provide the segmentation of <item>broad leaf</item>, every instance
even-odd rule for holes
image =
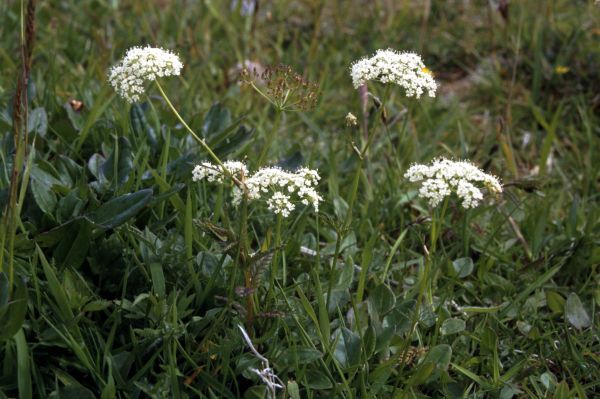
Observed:
[[[456,318],[451,318],[444,320],[440,329],[441,335],[447,335],[459,333],[465,330],[466,324],[464,320]]]
[[[454,270],[456,274],[460,279],[466,277],[472,273],[474,266],[473,261],[469,256],[464,258],[460,258],[453,261],[452,264]]]
[[[231,114],[228,108],[216,101],[211,107],[204,119],[202,130],[203,136],[208,139],[216,135],[231,125]]]
[[[19,278],[15,278],[15,288],[12,296],[4,306],[5,307],[0,306],[0,313],[2,316],[0,319],[0,324],[2,327],[0,330],[0,341],[4,341],[13,337],[19,330],[22,326],[27,312],[27,290],[24,281]],[[0,296],[5,296],[1,292]]]
[[[575,328],[580,329],[589,327],[591,324],[591,320],[588,314],[584,308],[579,298],[576,293],[571,293],[567,298],[565,306],[565,317]]]
[[[149,203],[153,195],[152,189],[145,189],[137,192],[123,195],[112,199],[102,205],[95,211],[89,215],[89,219],[107,229],[114,228],[124,223],[138,213],[143,207]]]
[[[335,346],[334,355],[336,359],[342,367],[347,368],[357,365],[360,359],[361,341],[358,334],[344,327],[341,327],[333,333],[332,341],[335,342]]]
[[[375,289],[371,291],[368,299],[369,307],[376,311],[378,315],[383,316],[389,312],[394,308],[396,301],[395,296],[393,292],[389,287],[384,284],[379,284]]]
[[[102,175],[109,181],[118,186],[122,185],[128,181],[133,165],[133,160],[134,156],[132,150],[130,142],[125,137],[120,136],[117,141],[116,145],[108,159],[102,164],[101,171]]]
[[[130,119],[131,127],[134,133],[139,137],[145,137],[153,150],[157,148],[157,135],[155,130],[148,122],[144,110],[143,106],[137,103],[133,103],[131,107],[130,112]]]

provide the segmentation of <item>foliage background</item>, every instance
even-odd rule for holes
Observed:
[[[191,167],[204,156],[154,92],[145,103],[128,108],[107,86],[106,72],[132,45],[149,44],[176,50],[186,66],[181,78],[163,81],[167,91],[182,114],[224,158],[254,160],[270,131],[276,132],[270,161],[291,167],[307,164],[320,170],[325,201],[318,217],[302,211],[284,227],[286,278],[277,294],[259,305],[263,314],[252,327],[253,340],[289,389],[280,397],[595,397],[600,390],[600,345],[598,326],[600,242],[599,171],[600,7],[591,1],[348,1],[334,0],[260,1],[257,12],[243,12],[249,2],[211,1],[58,0],[37,2],[35,41],[28,95],[29,158],[23,173],[26,180],[14,242],[14,291],[8,297],[8,277],[0,278],[3,331],[0,343],[0,397],[112,398],[163,397],[261,397],[265,390],[248,368],[259,365],[243,341],[236,324],[243,323],[243,299],[234,292],[240,277],[228,252],[236,239],[218,228],[234,230],[236,215],[223,192],[191,182]],[[441,86],[436,100],[406,100],[394,89],[387,104],[387,129],[374,144],[338,269],[329,269],[356,159],[350,145],[356,132],[344,125],[347,111],[361,116],[360,101],[347,72],[352,60],[384,47],[419,51]],[[428,211],[401,176],[409,165],[442,155],[470,159],[503,179],[506,193],[501,201],[471,213],[467,229],[461,229],[461,211],[453,208],[445,221],[441,249],[434,254],[439,270],[435,307],[420,314],[417,333],[407,338],[415,281],[429,235]],[[15,147],[12,134],[13,100],[20,66],[21,1],[0,3],[0,203],[6,207]],[[246,60],[263,65],[285,63],[319,86],[319,102],[314,111],[284,114],[278,125],[272,108],[253,92],[239,88],[235,68]],[[252,214],[251,233],[254,249],[268,252],[272,245],[274,218],[259,209]],[[409,362],[400,349],[408,341],[416,360]],[[364,297],[358,297],[360,276],[365,269]],[[302,247],[320,251],[317,257],[306,254]],[[388,264],[391,279],[381,279]],[[322,296],[331,287],[333,301]]]

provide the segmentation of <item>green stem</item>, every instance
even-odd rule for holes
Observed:
[[[180,122],[186,129],[191,135],[203,148],[210,156],[222,169],[224,173],[233,179],[235,183],[241,185],[238,179],[231,175],[225,167],[220,159],[212,150],[208,145],[205,140],[199,137],[189,126],[181,116],[171,102],[164,91],[157,79],[155,82],[158,89],[161,95],[171,110]]]
[[[278,104],[271,99],[270,97],[265,94],[252,82],[250,82],[251,87],[259,94],[264,98],[270,103],[274,106],[279,109],[280,108],[279,104]]]
[[[412,318],[411,325],[406,341],[403,346],[401,358],[402,360],[399,373],[401,373],[405,366],[409,345],[410,347],[411,338],[415,331],[419,320],[423,300],[426,295],[431,263],[431,256],[427,252],[425,255],[425,261],[422,275],[419,281],[417,297],[417,301],[414,314]]]
[[[263,166],[263,164],[267,156],[275,137],[276,133],[280,130],[281,126],[282,116],[281,117],[282,111],[278,108],[276,108],[275,120],[273,124],[272,128],[268,134],[265,142],[262,149],[257,162],[257,166],[259,167]]]
[[[463,252],[464,252],[463,256],[468,257],[469,255],[469,249],[470,245],[469,240],[469,227],[468,229],[469,221],[469,212],[468,210],[464,212],[463,224],[462,229],[462,238],[464,243]]]
[[[362,171],[362,166],[364,161],[362,155],[359,158],[354,175],[348,207],[345,218],[340,230],[337,235],[336,244],[331,267],[331,274],[335,271],[341,250],[341,245],[351,221],[353,205],[355,201],[357,194],[360,179],[360,175]],[[327,304],[327,308],[329,308],[329,303],[333,286],[333,279],[331,275],[328,283]],[[368,148],[368,144],[367,146],[364,148]]]
[[[282,219],[283,219],[281,214],[277,214],[277,218],[275,234],[275,238],[274,253],[272,261],[272,266],[270,276],[270,285],[269,290],[274,293],[275,285],[275,281],[278,273],[279,263],[278,257],[281,244],[281,235]]]
[[[254,294],[251,292],[254,287],[254,283],[252,273],[250,266],[248,250],[248,239],[247,235],[248,229],[248,202],[245,197],[242,201],[240,222],[238,235],[239,239],[238,258],[238,263],[237,267],[241,266],[244,270],[244,285],[246,289],[246,322],[248,329],[252,326],[254,318],[255,312]]]
[[[351,189],[350,197],[348,203],[348,209],[342,227],[337,236],[335,249],[331,269],[331,273],[335,270],[341,250],[341,245],[348,229],[351,221],[354,203],[356,198],[362,170],[365,158],[367,157],[368,151],[373,141],[375,135],[370,133],[367,131],[368,134],[365,145],[358,155],[358,159]],[[327,306],[329,306],[330,297],[333,285],[332,279],[330,277],[328,287]],[[381,104],[380,120],[385,108],[383,101]],[[386,89],[386,97],[388,92]]]

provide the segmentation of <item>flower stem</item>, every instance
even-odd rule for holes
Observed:
[[[254,287],[254,283],[248,251],[248,239],[247,234],[248,228],[247,224],[248,214],[248,202],[245,197],[242,202],[238,238],[238,263],[244,270],[244,283],[246,299],[246,324],[248,328],[251,328],[254,320],[255,310],[254,295],[253,291]]]
[[[357,163],[352,185],[350,197],[348,203],[348,207],[345,218],[340,230],[337,235],[335,250],[331,268],[331,274],[335,271],[338,259],[340,255],[342,242],[345,237],[346,231],[348,229],[351,222],[353,205],[355,201],[357,194],[360,179],[360,175],[362,171],[362,166],[364,161],[362,156],[360,156]],[[333,287],[333,279],[331,275],[328,283],[327,304],[328,309],[331,294]]]
[[[463,256],[465,257],[469,257],[469,249],[470,245],[469,240],[469,212],[467,209],[464,213],[463,223],[462,230],[462,237],[464,245],[463,248]]]
[[[266,141],[264,144],[258,159],[257,164],[258,167],[261,167],[267,157],[269,151],[274,140],[275,134],[280,130],[282,118],[282,110],[276,107],[275,110],[276,114],[275,115],[275,120],[273,124],[271,131],[267,135]]]
[[[367,130],[366,142],[358,155],[358,159],[356,167],[348,203],[348,209],[340,231],[338,232],[335,249],[334,256],[332,261],[331,272],[335,270],[341,250],[341,245],[351,222],[354,203],[356,198],[364,161],[368,154],[368,151],[373,141],[375,135]],[[327,301],[327,305],[328,307],[333,286],[332,278],[329,278]],[[383,102],[381,103],[380,120],[385,110],[385,106]],[[388,93],[386,89],[386,98]]]
[[[274,251],[270,276],[270,291],[274,293],[275,285],[275,280],[278,274],[279,262],[278,257],[281,244],[281,235],[282,219],[283,219],[281,214],[277,214],[277,218],[275,234],[275,240]]]
[[[216,163],[220,166],[224,173],[229,177],[233,179],[233,181],[241,187],[244,187],[239,180],[228,171],[225,167],[223,163],[220,159],[212,150],[208,145],[205,140],[199,137],[189,126],[181,116],[173,105],[164,91],[157,79],[155,82],[157,87],[163,98],[171,110],[180,122],[197,142],[198,142],[214,161]]]

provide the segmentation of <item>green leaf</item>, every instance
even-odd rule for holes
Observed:
[[[466,313],[494,313],[500,310],[502,306],[497,306],[489,307],[469,306],[461,307],[461,310]]]
[[[29,350],[23,329],[21,327],[15,336],[15,342],[17,350],[17,373],[18,377],[19,399],[32,399],[32,386],[30,364],[30,357]]]
[[[484,388],[488,387],[491,385],[484,380],[481,377],[467,369],[460,366],[456,364],[452,363],[453,368],[454,368],[458,371],[472,380]]]
[[[215,153],[220,156],[224,156],[233,153],[238,153],[243,152],[246,147],[246,144],[250,143],[255,129],[250,129],[243,125],[241,125],[236,131],[228,129],[220,134],[213,140],[211,140],[211,145],[214,149]],[[213,144],[213,142],[218,142],[218,144]]]
[[[133,160],[134,156],[132,150],[130,142],[126,137],[120,136],[117,140],[115,147],[107,160],[101,165],[101,172],[104,177],[118,186],[125,184],[128,180],[133,166]]]
[[[96,397],[91,391],[84,387],[79,385],[70,385],[63,387],[59,388],[55,397],[62,399],[96,399]]]
[[[435,369],[435,364],[431,363],[423,363],[417,368],[409,380],[409,384],[413,386],[418,386],[423,384],[428,379]]]
[[[425,363],[430,362],[436,365],[436,370],[441,371],[445,371],[448,369],[451,359],[452,354],[452,350],[450,346],[446,344],[442,344],[434,347],[429,350],[423,361]]]
[[[369,307],[375,310],[379,316],[383,316],[389,312],[394,308],[396,301],[395,296],[393,292],[388,286],[384,284],[380,284],[373,290],[370,293],[368,300]]]
[[[559,293],[550,290],[546,290],[545,295],[546,293],[546,301],[547,305],[553,313],[562,313],[565,308],[565,300]]]
[[[164,298],[166,294],[166,287],[164,274],[162,264],[157,262],[151,262],[149,266],[151,274],[153,287],[155,294],[160,298]]]
[[[375,328],[370,323],[365,330],[363,334],[363,341],[362,343],[365,355],[369,358],[375,352],[377,341],[376,333]]]
[[[89,159],[87,165],[88,169],[92,175],[102,183],[102,180],[104,177],[102,173],[102,168],[106,160],[101,154],[95,153]]]
[[[441,335],[447,335],[456,334],[461,332],[465,330],[466,324],[464,320],[456,318],[450,318],[445,320],[444,321],[440,329]]]
[[[335,343],[334,356],[343,368],[349,368],[359,363],[361,347],[361,341],[358,334],[344,327],[341,327],[333,333],[332,339]]]
[[[416,304],[416,300],[406,300],[396,305],[392,311],[384,317],[381,326],[381,330],[377,331],[377,341],[376,350],[378,351],[384,348],[387,344],[387,343],[394,335],[401,334],[407,331],[410,327],[413,315],[415,311]]]
[[[53,214],[57,204],[57,197],[53,190],[54,186],[61,185],[60,181],[42,169],[37,164],[32,167],[30,177],[30,184],[34,199],[41,210],[47,215],[53,218]]]
[[[554,399],[568,399],[570,396],[570,390],[568,385],[566,381],[562,381],[556,385],[556,387],[554,395]]]
[[[145,115],[144,109],[139,103],[135,103],[131,105],[130,114],[130,119],[131,127],[136,136],[141,137],[145,136],[152,149],[156,149],[157,145],[157,135],[154,128],[149,124]]]
[[[298,383],[295,380],[291,380],[287,382],[287,394],[289,395],[290,399],[301,399]]]
[[[67,103],[64,103],[63,107],[66,111],[68,118],[71,123],[72,127],[77,131],[81,131],[84,125],[84,121],[83,116],[82,114],[74,110],[70,103],[66,102]]]
[[[473,260],[469,257],[463,257],[465,258],[460,258],[453,261],[452,264],[454,270],[459,278],[464,278],[471,274],[474,268]]]
[[[101,399],[115,399],[116,397],[116,388],[114,380],[114,379],[111,372],[109,375],[107,384],[104,387],[101,394]]]
[[[448,368],[451,360],[452,350],[450,346],[445,344],[438,345],[430,349],[421,363],[411,378],[410,383],[413,385],[419,385],[427,381],[437,380],[443,371],[444,373]]]
[[[104,300],[95,300],[88,303],[83,307],[82,311],[85,312],[91,312],[100,311],[106,309],[112,305],[112,301]]]
[[[28,116],[28,132],[37,134],[41,137],[45,137],[48,127],[48,119],[46,111],[44,108],[39,107],[31,111]]]
[[[88,216],[91,221],[107,229],[111,229],[117,227],[136,215],[143,207],[149,203],[153,195],[152,189],[144,189],[134,193],[126,194],[110,200],[102,205],[95,211]]]
[[[71,241],[67,241],[70,247],[62,263],[64,265],[74,268],[78,268],[84,262],[88,252],[89,246],[92,241],[92,231],[93,225],[88,220],[82,219],[77,222],[78,228],[75,238]]]
[[[5,272],[0,272],[0,310],[6,306],[8,302],[9,294],[9,281],[7,276]],[[0,315],[1,317],[1,312]]]
[[[21,328],[25,319],[27,308],[27,291],[25,282],[20,278],[15,278],[15,289],[12,296],[5,305],[3,310],[0,306],[0,313],[2,316],[0,319],[0,326],[3,326],[0,330],[0,341],[4,341],[13,337]]]
[[[71,321],[74,317],[74,315],[64,289],[55,273],[54,269],[48,262],[40,247],[38,245],[37,250],[44,274],[46,278],[49,290],[56,304],[56,310],[64,321]]]
[[[311,389],[320,389],[318,390],[331,389],[333,386],[332,381],[328,378],[326,374],[317,370],[310,369],[306,372],[305,377],[302,381],[303,385]]]
[[[216,101],[211,107],[205,117],[202,128],[202,133],[205,138],[209,138],[221,132],[231,124],[231,114],[228,108]]]
[[[301,347],[297,348],[291,348],[285,351],[276,362],[284,366],[292,366],[305,364],[309,364],[321,358],[324,355],[319,351],[309,347]]]
[[[576,293],[571,293],[567,298],[565,306],[565,316],[571,325],[578,329],[586,328],[591,325],[591,320],[579,298]]]

